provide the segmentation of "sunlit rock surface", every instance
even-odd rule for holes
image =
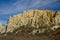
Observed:
[[[8,26],[7,29],[8,33],[10,31],[11,32],[15,29],[16,29],[22,26],[31,27],[40,28],[47,28],[48,27],[49,28],[54,26],[52,25],[56,26],[54,25],[59,25],[60,21],[60,11],[56,11],[46,10],[39,10],[35,9],[37,10],[28,10],[23,12],[23,13],[15,15],[9,18],[7,26]],[[29,25],[30,26],[28,26],[28,25]]]
[[[1,22],[0,24],[0,34],[2,29],[3,28]]]
[[[13,37],[14,37],[14,40],[25,40],[26,39],[26,40],[59,40],[59,37],[60,37],[60,31],[59,30],[60,30],[60,11],[53,11],[53,10],[38,10],[37,8],[36,10],[27,10],[21,13],[16,15],[14,15],[9,17],[7,24],[4,27],[2,27],[2,24],[0,24],[0,32],[1,33],[0,36],[2,35],[2,37],[0,37],[1,40],[6,39],[8,38],[8,40],[10,40],[10,39],[13,40]],[[28,38],[27,37],[28,36]],[[4,38],[2,39],[2,38]],[[24,38],[26,38],[24,39]]]

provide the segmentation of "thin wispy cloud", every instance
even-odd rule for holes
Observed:
[[[37,0],[39,1],[35,0],[37,1],[33,3],[31,7],[39,6],[40,7],[48,5],[50,5],[50,4],[55,2],[59,0]]]
[[[1,13],[6,14],[10,13],[10,14],[14,12],[15,11],[16,12],[18,10],[22,10],[30,8],[39,6],[40,7],[51,4],[52,3],[57,1],[59,0],[31,0],[29,4],[29,1],[27,0],[17,0],[17,1],[8,6],[6,6],[3,10],[3,7],[0,11]]]

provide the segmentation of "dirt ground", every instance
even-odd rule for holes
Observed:
[[[53,34],[49,33],[48,34],[46,33],[33,35],[24,33],[10,33],[8,34],[0,35],[0,40],[60,40],[60,33],[57,33],[57,35],[52,33]]]

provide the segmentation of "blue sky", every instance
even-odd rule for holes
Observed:
[[[0,22],[3,24],[7,23],[7,21],[10,15],[11,16],[17,14],[18,14],[23,11],[25,10],[34,9],[42,9],[55,10],[60,10],[60,0],[0,0]]]

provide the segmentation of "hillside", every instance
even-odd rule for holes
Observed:
[[[15,15],[9,18],[7,26],[9,26],[7,27],[7,31],[10,31],[11,33],[15,29],[22,27],[23,26],[28,28],[29,27],[40,29],[40,28],[47,28],[48,27],[48,28],[52,28],[53,26],[56,26],[60,24],[60,11],[50,11],[50,10],[28,10],[23,12],[23,13]],[[41,27],[41,26],[43,26]],[[47,26],[47,27],[46,26]]]
[[[1,30],[0,28],[0,40],[59,40],[60,36],[60,30],[59,32],[60,28],[60,11],[44,10],[40,10],[36,9],[37,10],[27,10],[22,13],[12,16],[10,16],[10,18],[8,20],[7,24],[3,27],[0,26]]]

